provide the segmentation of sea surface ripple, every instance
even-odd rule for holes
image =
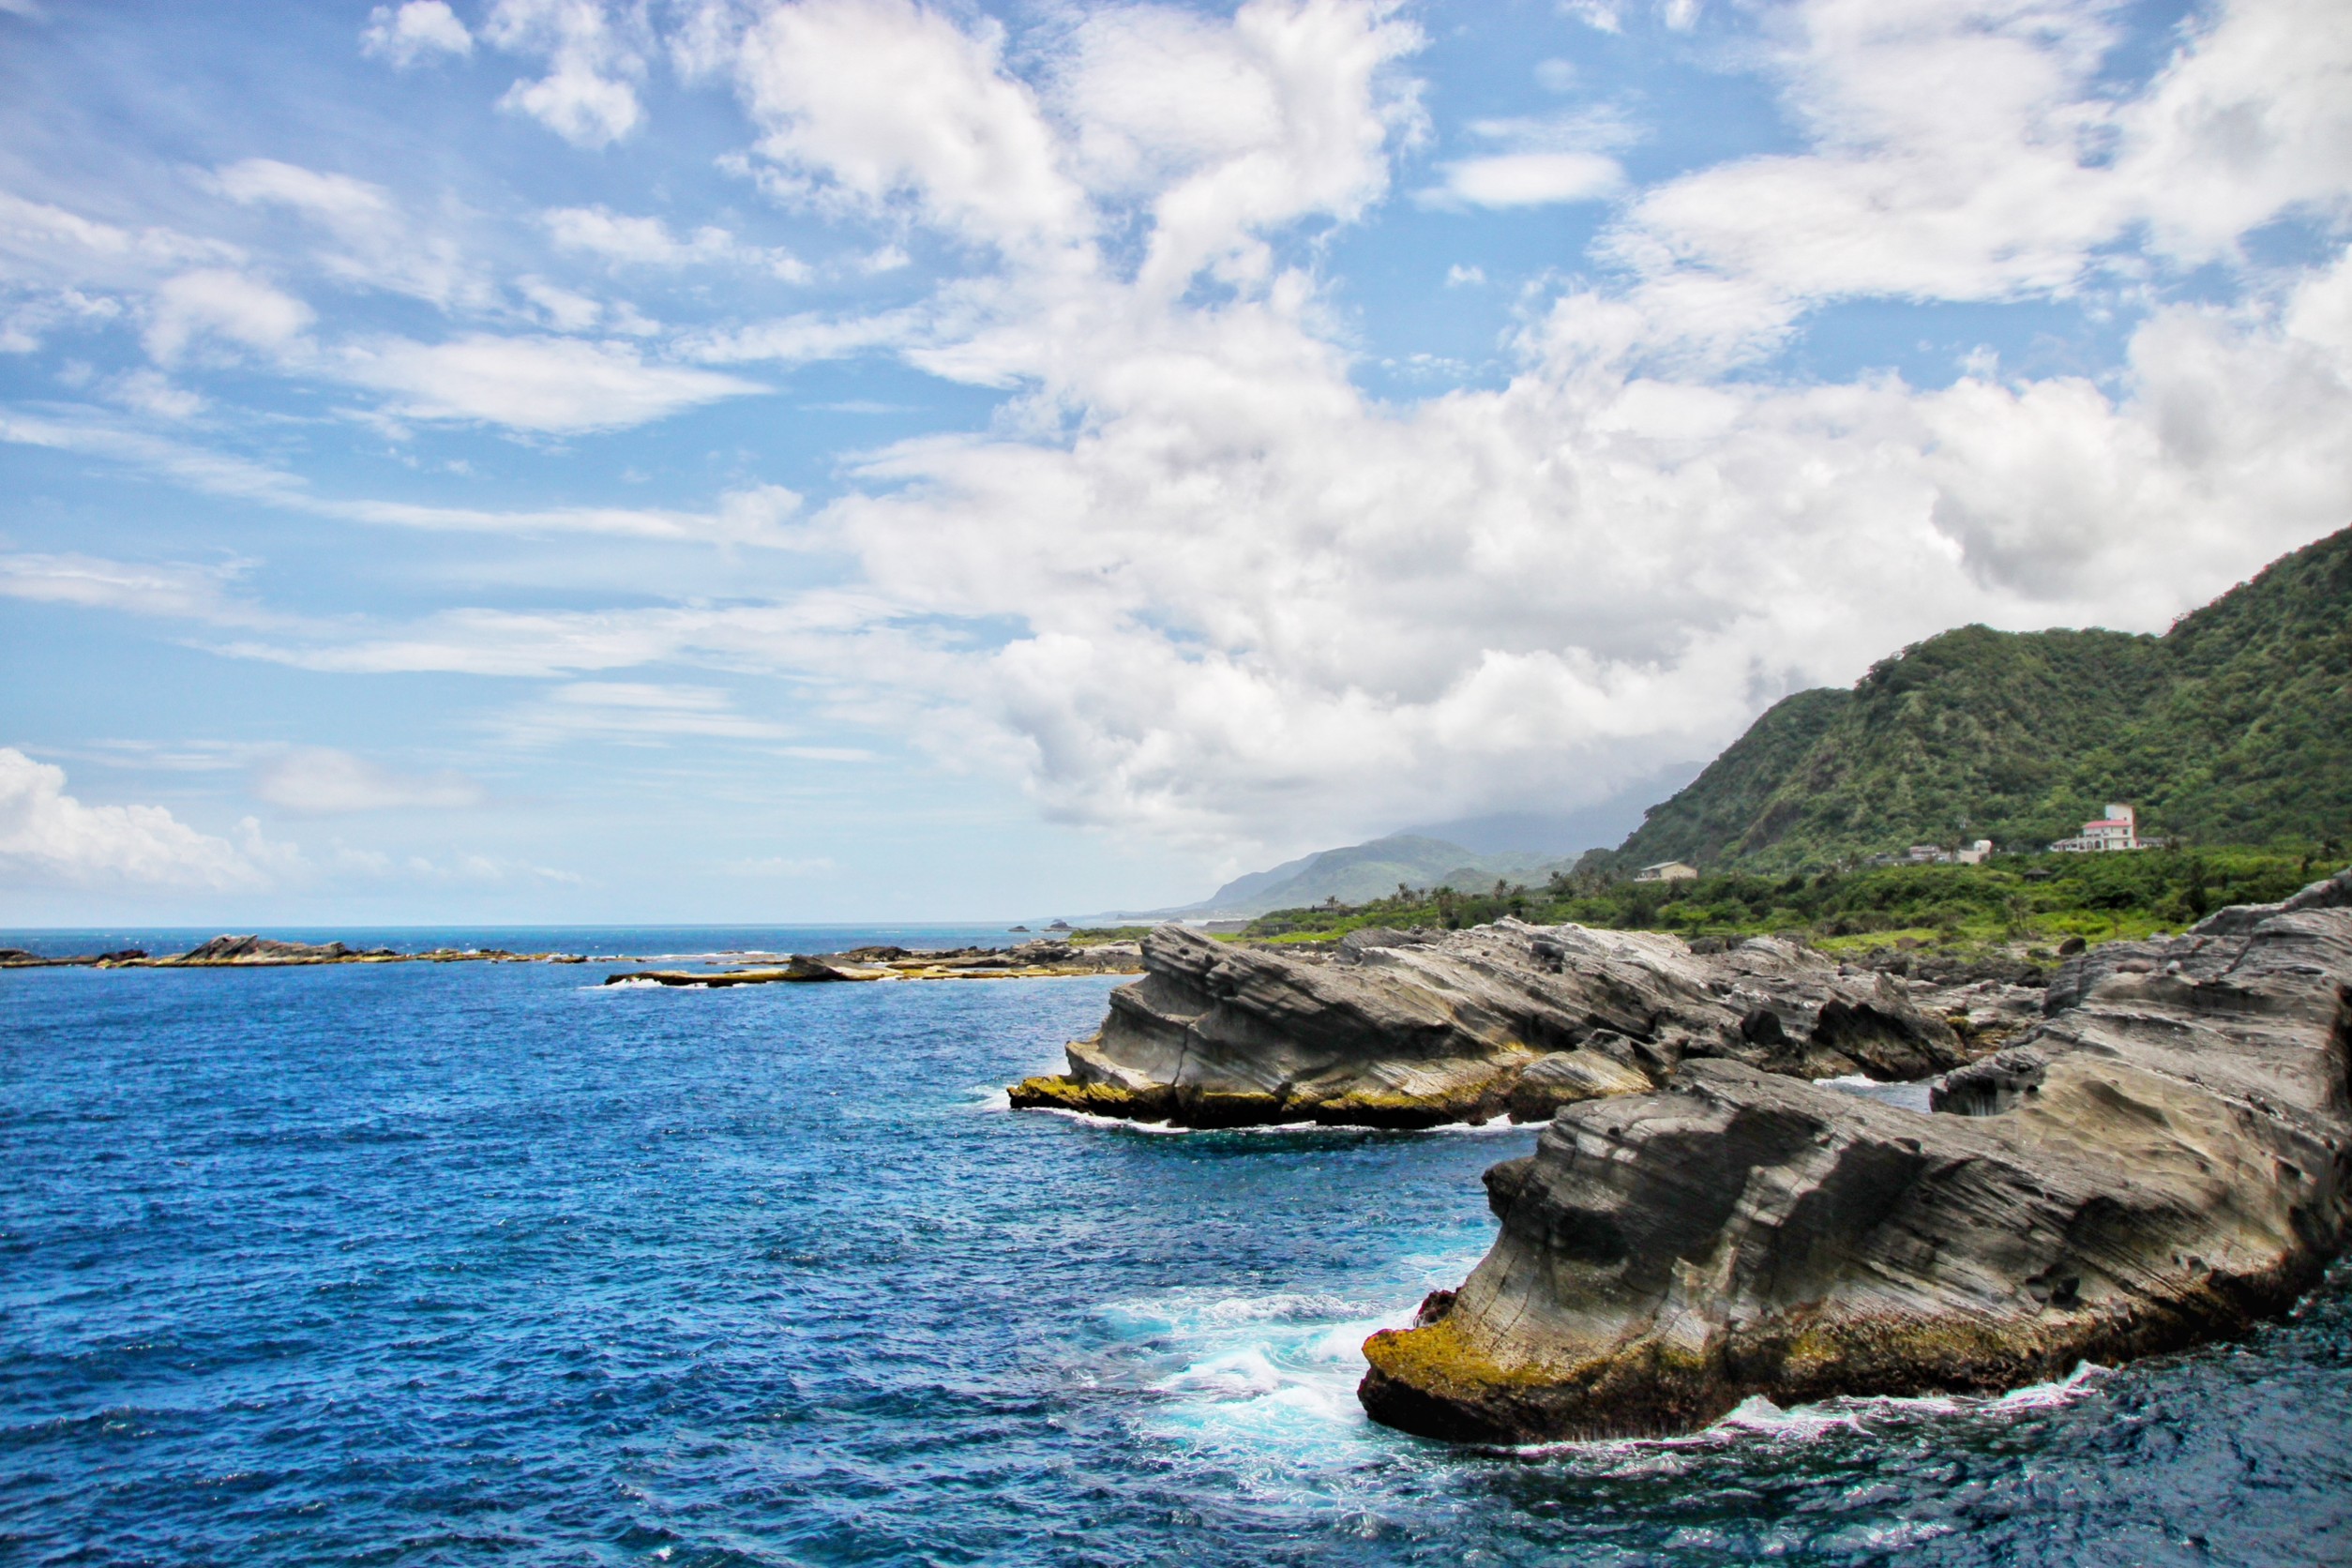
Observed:
[[[1531,1132],[1150,1134],[1005,1108],[1000,1085],[1057,1063],[1062,1041],[1092,1030],[1111,980],[774,987],[716,991],[601,988],[596,967],[400,965],[228,972],[21,971],[0,985],[0,1561],[33,1563],[1266,1564],[2312,1563],[2352,1560],[2352,1289],[2341,1273],[2297,1315],[2249,1338],[1996,1401],[1886,1401],[1741,1414],[1696,1439],[1505,1452],[1452,1451],[1368,1425],[1351,1397],[1362,1337],[1466,1272],[1492,1235],[1478,1173],[1531,1145]]]

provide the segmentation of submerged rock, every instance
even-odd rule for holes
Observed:
[[[1440,1318],[1370,1338],[1361,1398],[1375,1420],[1435,1438],[1510,1442],[1692,1430],[1759,1394],[1784,1405],[1835,1395],[1999,1390],[2236,1332],[2292,1303],[2344,1244],[2352,1191],[2352,879],[2340,878],[2268,910],[2231,910],[2183,938],[2107,945],[2070,959],[2049,987],[2049,1016],[1998,1053],[1944,1075],[1924,1115],[1770,1075],[1738,1061],[1686,1061],[1666,1092],[1571,1106],[1542,1134],[1536,1153],[1486,1174],[1501,1234]]]
[[[1562,1105],[1648,1090],[1691,1058],[1726,1058],[1779,1073],[1910,1079],[1960,1064],[1968,1055],[1950,1023],[1916,1004],[1906,983],[1886,974],[1843,972],[1833,960],[1792,942],[1759,937],[1702,957],[1670,935],[1503,923],[1451,933],[1356,930],[1329,953],[1309,956],[1223,943],[1182,926],[1161,926],[1142,944],[1143,981],[1116,989],[1099,1033],[1067,1047],[1067,1074],[1026,1079],[1009,1092],[1016,1108],[1052,1108],[1199,1127],[1288,1123],[1416,1127],[1507,1116],[1542,1121]]]

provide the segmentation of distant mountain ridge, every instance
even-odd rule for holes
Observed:
[[[2352,837],[2352,528],[2286,556],[2157,637],[2097,629],[2010,633],[1973,625],[1934,637],[1877,664],[1850,690],[1817,688],[1783,700],[1600,863],[1616,869],[1677,859],[1712,869],[1781,870],[1931,843],[1989,837],[2003,848],[2037,846],[2070,834],[2111,800],[2135,804],[2144,832],[2203,843],[2250,843]]]
[[[1177,908],[1120,913],[1126,918],[1168,918],[1252,915],[1322,903],[1327,897],[1352,904],[1394,893],[1400,882],[1418,888],[1450,885],[1468,891],[1485,888],[1498,879],[1540,883],[1555,869],[1572,869],[1577,859],[1521,852],[1481,854],[1449,841],[1407,834],[1321,852],[1231,880],[1204,900]]]

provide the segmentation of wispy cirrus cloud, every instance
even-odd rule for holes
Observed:
[[[0,412],[0,442],[89,453],[158,473],[203,492],[261,502],[285,510],[360,523],[445,532],[496,533],[521,535],[597,535],[661,540],[797,548],[810,541],[785,526],[801,509],[802,497],[785,487],[757,484],[727,494],[707,513],[658,507],[570,506],[501,509],[318,496],[299,475],[272,466],[84,415],[39,417]],[[0,557],[1,561],[83,561],[91,570],[136,574],[143,569],[86,557]]]
[[[478,782],[450,769],[428,774],[404,773],[342,749],[321,746],[296,746],[270,755],[254,769],[252,787],[257,797],[276,807],[306,815],[338,815],[395,810],[445,810],[471,807],[483,803],[487,794]]]
[[[394,395],[390,409],[400,416],[422,419],[476,420],[554,435],[632,427],[721,399],[766,393],[770,388],[741,378],[692,368],[647,363],[635,345],[556,338],[517,338],[474,334],[436,344],[387,338],[346,349],[340,369],[347,380]]]

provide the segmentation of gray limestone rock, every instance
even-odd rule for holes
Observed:
[[[1786,1405],[1832,1395],[1998,1390],[2237,1332],[2292,1303],[2344,1244],[2352,1193],[2352,907],[2323,891],[2167,940],[2109,945],[2072,958],[2050,987],[2048,1015],[2003,1050],[1943,1075],[1924,1114],[1839,1093],[1733,1061],[1687,1061],[1663,1092],[1571,1105],[1543,1132],[1536,1153],[1487,1174],[1501,1234],[1439,1319],[1371,1338],[1361,1398],[1375,1419],[1432,1437],[1501,1442],[1692,1430],[1756,1394]]]
[[[1889,974],[1843,972],[1833,960],[1794,942],[1763,937],[1701,957],[1673,936],[1504,922],[1454,933],[1357,931],[1319,957],[1225,943],[1178,925],[1157,927],[1143,942],[1144,979],[1114,991],[1099,1033],[1067,1047],[1068,1073],[1016,1085],[1012,1103],[1201,1126],[1299,1122],[1409,1127],[1515,1116],[1546,1119],[1558,1106],[1602,1094],[1636,1092],[1674,1074],[1686,1058],[1730,1058],[1776,1073],[1911,1079],[1962,1063],[1967,1054],[1950,1023],[1915,1004],[1907,983]]]

